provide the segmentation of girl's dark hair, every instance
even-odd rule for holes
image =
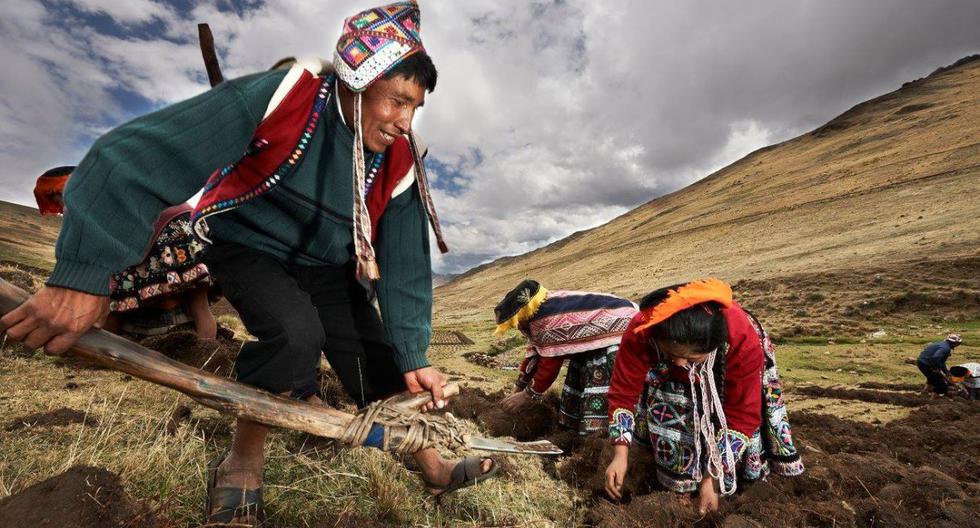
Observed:
[[[383,76],[386,80],[397,76],[414,81],[429,92],[433,92],[436,86],[438,75],[437,71],[430,56],[424,51],[417,51],[400,62]]]
[[[723,307],[720,303],[706,302],[681,311],[650,329],[652,338],[667,339],[687,345],[699,353],[707,353],[718,348],[713,373],[718,392],[723,404],[726,398],[725,378],[727,363],[727,323],[722,311]],[[675,290],[685,284],[679,284],[653,291],[644,297],[640,303],[641,310],[653,307],[666,299],[670,290]],[[721,424],[716,422],[716,427]]]
[[[967,376],[970,374],[970,370],[968,368],[961,366],[954,366],[950,367],[949,371],[951,375],[956,377]]]
[[[41,175],[44,177],[58,177],[70,174],[78,167],[74,166],[60,166],[48,170]]]
[[[727,327],[721,304],[714,302],[706,302],[681,311],[650,328],[651,336],[660,339],[666,339],[689,346],[697,353],[707,353],[726,344],[727,340]],[[643,298],[640,304],[641,310],[653,307],[666,299],[670,290],[675,290],[684,284],[680,284],[659,289],[652,292]]]

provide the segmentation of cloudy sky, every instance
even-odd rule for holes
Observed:
[[[762,146],[806,132],[856,104],[980,50],[980,3],[975,0],[821,0],[661,1],[421,0],[423,38],[440,71],[439,85],[414,124],[430,146],[430,175],[452,254],[434,261],[437,272],[458,272],[495,257],[526,252],[578,230],[599,225],[646,201],[692,182]],[[329,57],[343,17],[375,3],[361,0],[174,0],[3,0],[0,11],[0,145],[0,200],[33,205],[33,179],[50,166],[77,163],[97,135],[141,114],[208,89],[197,41],[197,22],[211,23],[226,78],[263,70],[287,54]]]

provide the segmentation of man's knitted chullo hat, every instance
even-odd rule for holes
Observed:
[[[340,80],[355,94],[354,111],[354,131],[355,135],[353,161],[354,183],[354,244],[359,278],[373,281],[380,277],[372,243],[371,224],[365,198],[365,164],[361,117],[362,94],[374,82],[396,67],[398,63],[413,54],[424,50],[420,35],[420,10],[415,1],[405,1],[365,10],[346,19],[334,54],[334,68]],[[416,180],[423,203],[430,217],[441,253],[447,252],[428,188],[428,182],[414,133],[410,132],[408,137],[415,160]]]

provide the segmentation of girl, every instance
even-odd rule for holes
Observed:
[[[540,399],[556,379],[565,360],[569,360],[559,411],[559,425],[585,435],[598,432],[605,433],[608,421],[606,395],[611,377],[613,361],[623,332],[637,310],[634,302],[607,294],[558,290],[550,292],[534,280],[525,280],[505,296],[495,309],[497,328],[495,335],[499,336],[513,328],[519,329],[529,341],[526,357],[521,365],[515,391],[501,402],[504,411],[513,412],[529,401]]]
[[[775,363],[773,344],[759,323],[733,300],[731,286],[715,278],[656,290],[644,298],[622,339],[609,392],[610,427],[609,432],[615,455],[606,472],[606,490],[611,497],[619,500],[627,466],[628,448],[634,439],[653,449],[658,481],[670,490],[680,493],[698,492],[701,513],[718,509],[719,495],[730,495],[736,491],[736,481],[750,482],[764,478],[771,470],[784,475],[799,475],[804,468],[793,443]]]
[[[188,319],[193,322],[198,337],[202,339],[216,339],[217,324],[210,310],[208,294],[211,283],[208,270],[198,255],[204,246],[192,233],[189,220],[192,208],[185,203],[163,211],[155,223],[153,237],[140,263],[112,275],[110,283],[110,314],[103,328],[114,333],[124,330],[137,334],[146,335],[165,332]],[[75,167],[66,166],[48,170],[37,181],[34,192],[41,215],[59,215],[64,213],[63,190]]]

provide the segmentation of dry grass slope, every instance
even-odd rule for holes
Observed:
[[[0,201],[0,260],[47,270],[52,269],[54,262],[54,243],[57,238],[61,223],[61,217],[42,217],[35,208]]]

